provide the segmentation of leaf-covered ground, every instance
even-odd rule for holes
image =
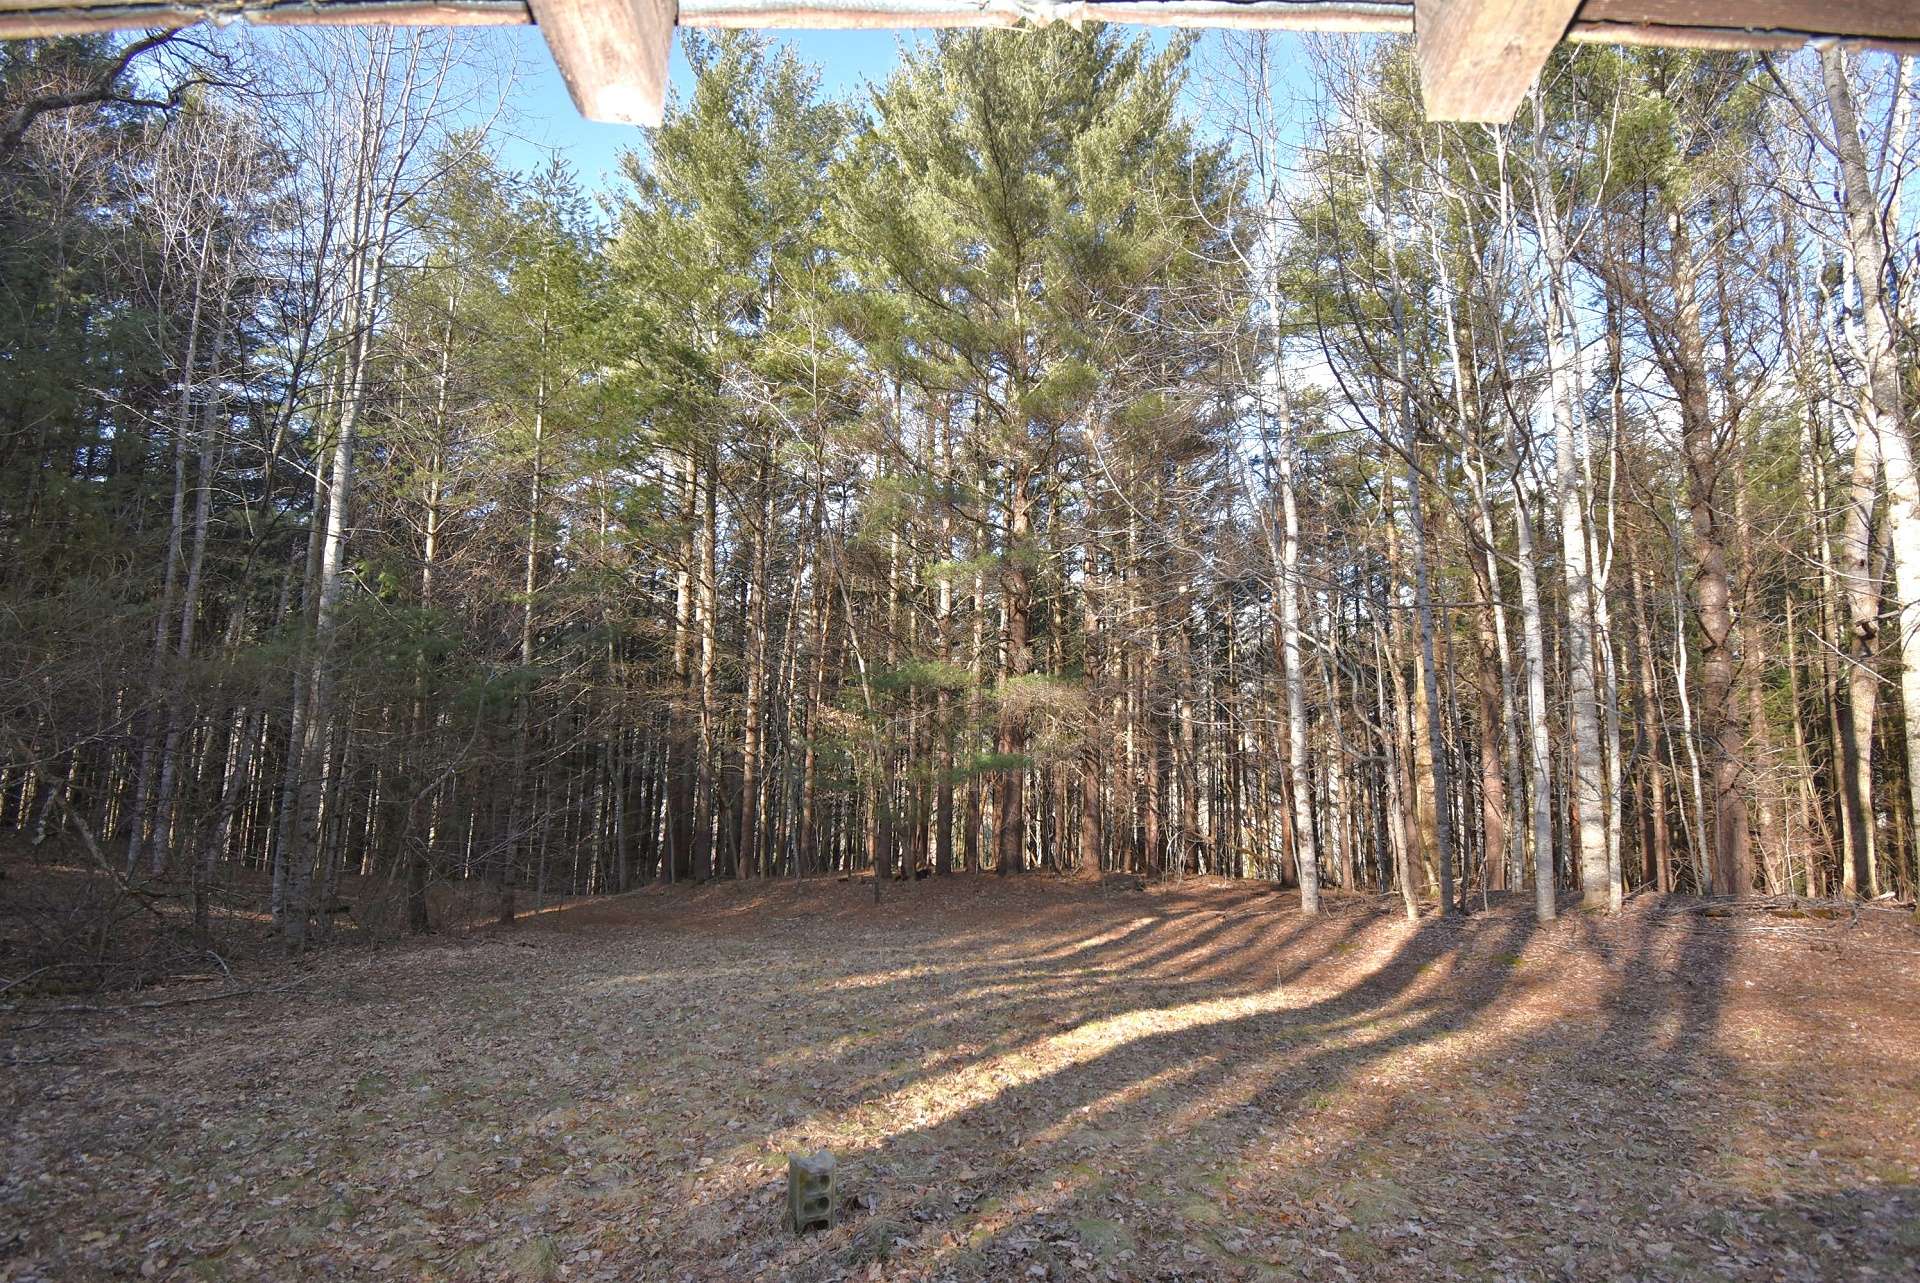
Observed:
[[[515,928],[317,957],[227,1001],[60,1015],[28,1000],[0,1018],[0,1279],[803,1280],[856,1279],[1916,1279],[1920,1265],[1920,932],[1875,921],[1701,915],[1693,903],[1641,899],[1612,922],[1572,915],[1542,930],[1515,904],[1470,918],[1403,923],[1373,901],[1343,901],[1312,925],[1264,888],[1199,885],[1146,891],[967,878],[893,886],[876,909],[867,888],[831,882],[656,891],[538,916]],[[796,1239],[781,1228],[785,1151],[822,1146],[838,1154],[845,1207],[837,1230]]]

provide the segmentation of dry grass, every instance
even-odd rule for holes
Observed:
[[[1920,932],[1841,920],[1709,919],[1676,902],[1637,901],[1615,922],[1573,917],[1539,931],[1516,905],[1468,920],[1407,924],[1356,900],[1309,925],[1262,887],[1207,885],[1142,892],[967,878],[892,887],[876,909],[866,888],[826,882],[652,892],[541,915],[517,927],[308,961],[292,992],[198,1005],[73,1016],[22,1009],[0,1019],[6,1166],[0,1189],[0,1279],[367,1279],[1717,1279],[1914,1278],[1920,1226]],[[838,1153],[850,1206],[834,1232],[797,1239],[780,1230],[782,1153],[823,1144]]]

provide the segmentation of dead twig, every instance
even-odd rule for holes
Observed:
[[[0,993],[4,993],[48,971],[55,969],[62,964],[53,964],[37,968],[16,979],[0,984]]]
[[[168,999],[105,1005],[71,1004],[54,1007],[33,1009],[25,1014],[46,1015],[113,1013],[136,1010],[151,1010],[193,1004],[209,1003],[250,996],[262,996],[286,992],[304,983],[303,978],[282,985],[264,988],[255,987],[227,990],[211,994],[191,995]]]

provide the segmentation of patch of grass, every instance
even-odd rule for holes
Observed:
[[[1366,1234],[1356,1229],[1341,1229],[1334,1236],[1335,1251],[1348,1262],[1365,1263],[1377,1260],[1382,1253]]]
[[[1204,1223],[1215,1223],[1224,1219],[1224,1214],[1216,1203],[1206,1198],[1192,1198],[1181,1203],[1177,1209],[1180,1215],[1189,1220]]]
[[[1132,1246],[1132,1237],[1123,1224],[1116,1221],[1095,1217],[1085,1217],[1074,1220],[1073,1226],[1076,1236],[1087,1251],[1103,1263],[1111,1262],[1119,1252]]]
[[[515,1277],[528,1283],[542,1283],[557,1276],[560,1263],[560,1251],[554,1239],[543,1235],[529,1241],[514,1252],[511,1259],[511,1268]]]
[[[301,1224],[296,1223],[295,1229],[316,1233],[338,1225],[352,1225],[358,1214],[358,1210],[352,1200],[346,1197],[334,1196],[309,1209]]]
[[[893,1255],[895,1241],[899,1239],[911,1239],[913,1235],[912,1227],[904,1223],[886,1219],[872,1219],[860,1229],[842,1255],[848,1264],[857,1265],[885,1261]]]
[[[1339,1194],[1349,1217],[1357,1227],[1368,1228],[1404,1219],[1417,1214],[1417,1205],[1399,1186],[1388,1180],[1377,1178],[1350,1181],[1340,1188]]]
[[[1290,1283],[1305,1276],[1304,1266],[1261,1264],[1256,1266],[1252,1276],[1256,1283]]]

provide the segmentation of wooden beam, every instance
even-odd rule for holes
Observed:
[[[351,2],[279,3],[263,0],[217,11],[221,19],[255,25],[427,25],[454,26],[527,24],[530,19],[524,0],[355,0]],[[147,27],[182,28],[207,20],[213,12],[205,4],[110,0],[106,3],[50,3],[45,0],[27,0],[26,5],[0,0],[0,40],[48,37]]]
[[[530,6],[579,111],[590,120],[656,126],[663,122],[669,52],[677,14],[677,0],[530,0]]]
[[[1566,36],[1568,43],[1723,51],[1765,51],[1791,54],[1813,40],[1830,40],[1853,52],[1882,52],[1904,57],[1920,57],[1920,38],[1910,39],[1744,28],[1679,27],[1576,20]]]
[[[1920,39],[1920,5],[1911,0],[1740,0],[1739,4],[1724,0],[1586,0],[1578,14],[1582,24],[1615,24],[1645,28],[1654,37],[1675,33],[1678,41],[1687,38],[1688,29],[1738,30],[1759,33],[1798,33],[1896,41]]]
[[[1564,35],[1581,0],[1415,0],[1415,29],[1423,98],[1430,120],[1501,122],[1509,121],[1554,47]]]
[[[1502,22],[1485,17],[1490,10],[1534,16],[1537,7],[1522,0],[1154,0],[685,0],[674,15],[673,0],[628,0],[640,12],[665,4],[668,23],[697,27],[854,28],[1012,26],[1028,21],[1089,19],[1152,25],[1364,32],[1413,31],[1416,2],[1422,16],[1423,78],[1435,119],[1472,117],[1445,114],[1446,94],[1474,88],[1466,64],[1441,53],[1437,88],[1426,67],[1428,48],[1464,17],[1499,31]],[[1563,37],[1570,42],[1728,50],[1792,51],[1813,38],[1837,39],[1850,48],[1920,57],[1920,0],[1584,0]],[[354,24],[513,24],[531,21],[527,0],[0,0],[0,40],[149,27],[182,27],[211,18],[261,25]],[[549,34],[567,24],[576,0],[544,0]]]

